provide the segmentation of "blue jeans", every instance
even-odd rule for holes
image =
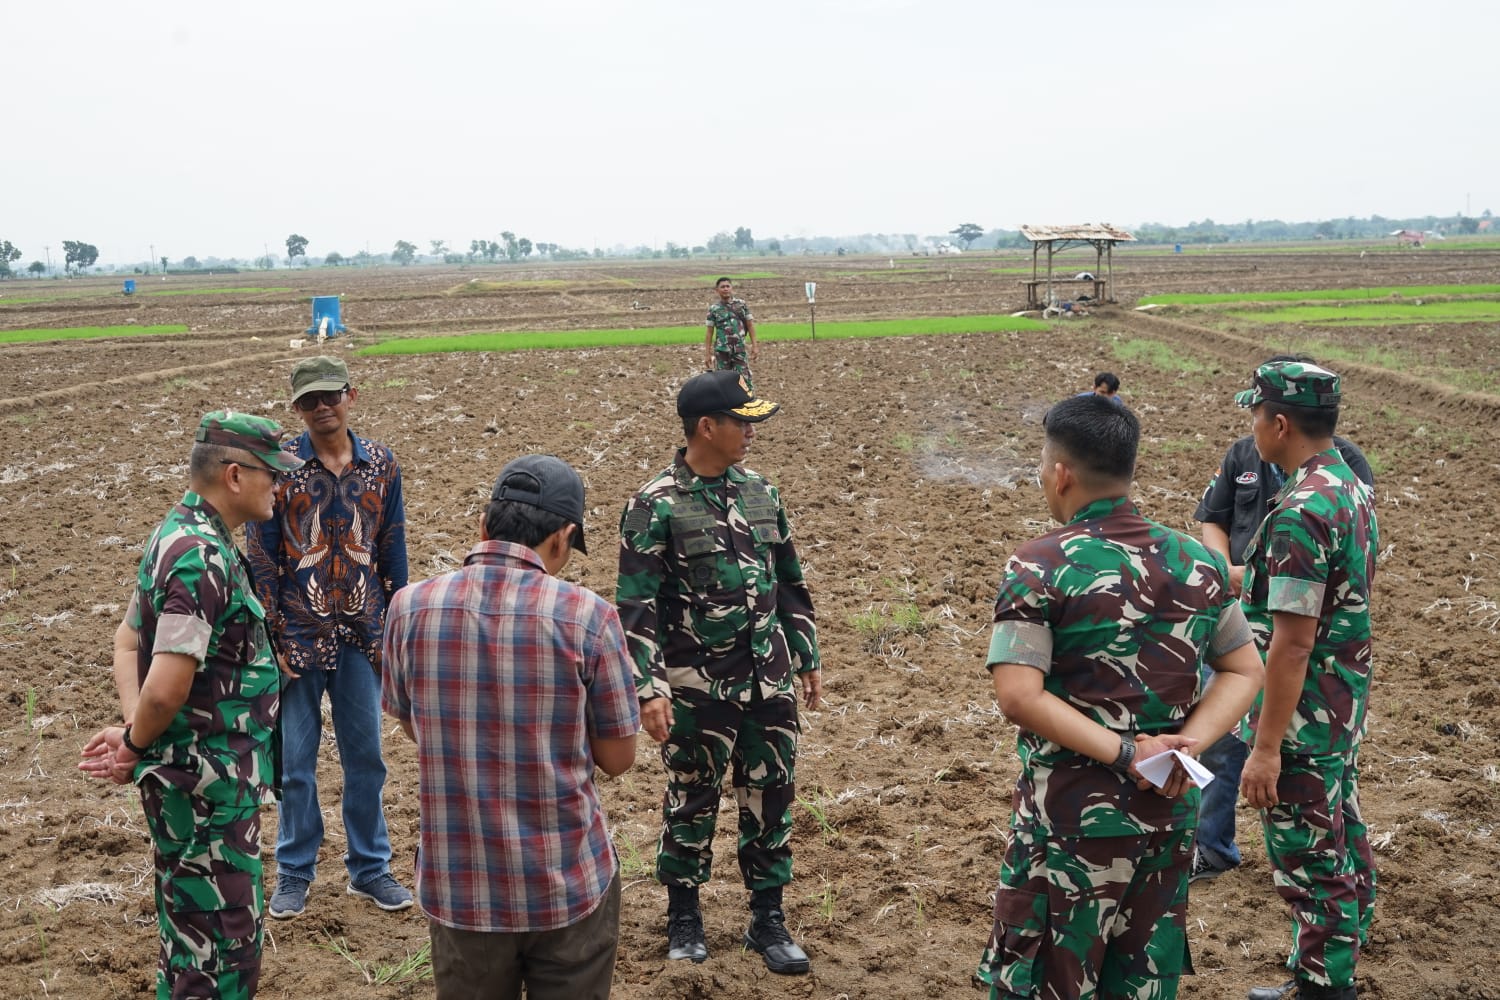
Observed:
[[[283,796],[279,812],[276,852],[278,873],[314,880],[324,829],[318,798],[316,774],[322,729],[321,705],[325,690],[330,702],[334,732],[343,774],[342,813],[347,845],[345,860],[351,882],[359,886],[389,871],[391,849],[381,799],[387,771],[381,755],[380,679],[365,654],[345,645],[336,670],[312,670],[302,676],[284,681],[281,697]]]
[[[1240,864],[1241,856],[1235,841],[1236,807],[1242,770],[1248,756],[1248,746],[1231,731],[1221,738],[1200,755],[1200,762],[1215,774],[1215,779],[1201,795],[1197,846],[1210,864],[1217,868],[1232,868]]]

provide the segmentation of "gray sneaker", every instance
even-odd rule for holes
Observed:
[[[268,905],[268,914],[275,919],[289,919],[300,915],[304,912],[310,885],[310,880],[288,874],[279,874],[276,889]]]
[[[1218,867],[1209,862],[1206,856],[1200,851],[1195,850],[1191,865],[1189,882],[1210,881],[1233,869]]]
[[[413,905],[412,893],[399,884],[388,872],[359,885],[350,883],[347,889],[349,895],[371,900],[381,909],[387,911],[400,911],[409,908]]]

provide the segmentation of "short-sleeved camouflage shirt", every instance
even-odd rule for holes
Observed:
[[[127,622],[139,632],[138,675],[143,684],[153,656],[158,653],[184,654],[200,661],[187,700],[162,735],[150,745],[134,776],[138,783],[150,775],[189,793],[221,804],[250,805],[274,801],[274,733],[279,707],[279,672],[268,641],[264,609],[254,593],[249,566],[236,548],[227,525],[209,503],[190,490],[170,512],[150,539],[141,561]]]
[[[791,676],[819,669],[820,663],[813,607],[779,493],[760,474],[732,465],[721,478],[702,479],[687,466],[683,449],[671,466],[649,482],[626,504],[621,521],[621,544],[616,599],[635,668],[637,692],[642,699],[669,695],[744,703],[791,693]]]
[[[1274,612],[1287,612],[1319,619],[1302,693],[1282,743],[1283,752],[1307,754],[1341,753],[1353,747],[1363,731],[1371,677],[1372,654],[1369,600],[1379,543],[1373,489],[1358,478],[1334,448],[1309,458],[1281,488],[1272,510],[1246,548],[1242,603],[1263,657],[1269,649]],[[1248,739],[1258,723],[1261,702],[1258,698],[1245,727]]]
[[[1141,516],[1128,498],[1099,499],[1079,510],[1070,522],[1020,546],[1008,562],[996,602],[988,667],[1007,663],[1031,666],[1045,673],[1044,689],[1101,725],[1121,734],[1175,732],[1202,696],[1201,665],[1252,641],[1247,624],[1230,590],[1225,560],[1195,539]],[[1096,761],[1023,729],[1017,738],[1021,769],[1015,793],[1013,823],[1020,827],[1039,823],[1058,836],[1129,836],[1195,826],[1197,791],[1173,800],[1136,788],[1135,783]]]
[[[716,301],[709,307],[706,325],[714,329],[714,351],[718,353],[741,354],[746,351],[746,326],[754,319],[745,300],[735,297],[727,304]]]

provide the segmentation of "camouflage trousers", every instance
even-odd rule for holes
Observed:
[[[709,881],[712,867],[712,844],[725,776],[732,771],[732,783],[738,806],[738,861],[745,886],[753,890],[782,886],[791,881],[792,867],[790,840],[793,823],[791,808],[795,799],[794,764],[799,730],[796,699],[788,695],[745,704],[723,701],[673,699],[674,724],[660,751],[668,774],[657,863],[657,879],[665,885],[694,886]]]
[[[742,345],[737,351],[714,351],[715,370],[733,370],[739,372],[743,377],[748,389],[753,392],[753,378],[745,350]]]
[[[1186,930],[1188,879],[1194,835],[1192,828],[1124,837],[1057,837],[1040,827],[1015,828],[1002,864],[991,935],[975,977],[990,987],[989,1000],[1174,1000],[1180,975],[1192,973]]]
[[[236,1000],[255,996],[262,959],[263,897],[259,810],[256,806],[232,807],[213,803],[158,781],[148,780],[141,787],[143,810],[154,847],[155,895],[161,944],[156,981],[157,1000],[216,998]]]
[[[1280,804],[1261,813],[1267,852],[1277,891],[1292,909],[1292,948],[1286,965],[1298,978],[1323,986],[1352,986],[1360,947],[1367,939],[1374,912],[1376,877],[1373,856],[1359,808],[1357,751],[1346,754],[1316,755],[1282,755],[1277,792]]]

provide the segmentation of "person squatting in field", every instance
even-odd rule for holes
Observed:
[[[232,539],[237,527],[272,517],[276,480],[300,468],[302,460],[280,449],[281,427],[264,418],[216,410],[202,417],[189,458],[189,489],[152,534],[141,558],[128,608],[115,636],[113,670],[125,725],[103,728],[85,744],[80,769],[93,776],[138,785],[153,852],[154,892],[160,942],[155,988],[158,1000],[238,1000],[255,996],[261,970],[264,902],[260,836],[260,807],[274,800],[280,683],[261,603],[254,592],[249,566]]]
[[[1181,973],[1192,971],[1186,931],[1187,886],[1199,795],[1178,762],[1159,791],[1141,778],[1135,764],[1162,752],[1207,747],[1241,718],[1260,688],[1262,673],[1248,625],[1230,589],[1226,561],[1195,539],[1143,517],[1129,499],[1140,432],[1135,414],[1105,397],[1088,394],[1059,401],[1045,416],[1040,480],[1048,511],[1062,526],[1020,546],[1008,562],[999,588],[987,665],[1001,711],[1019,727],[1017,746],[1021,767],[1014,794],[1010,844],[1003,858],[992,931],[976,975],[993,999],[1105,997],[1173,1000]],[[1205,660],[1217,675],[1209,687],[1199,673]]]
[[[701,962],[708,957],[698,890],[711,876],[713,838],[723,782],[730,773],[739,807],[739,866],[753,915],[743,941],[776,973],[807,973],[810,959],[785,928],[782,888],[792,880],[791,835],[798,733],[797,683],[808,709],[818,707],[821,689],[820,657],[812,604],[779,492],[765,478],[741,465],[756,436],[756,427],[779,409],[776,404],[755,397],[738,371],[700,373],[683,384],[676,401],[686,440],[670,466],[643,486],[623,509],[616,599],[631,651],[644,728],[659,743],[668,778],[655,875],[668,889],[668,959]]]

